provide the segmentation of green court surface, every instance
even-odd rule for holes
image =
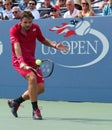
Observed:
[[[17,118],[13,117],[7,104],[7,99],[0,99],[0,130],[112,130],[112,103],[98,103],[78,102],[70,102],[54,101],[56,102],[50,101],[39,101],[39,105],[41,109],[42,117],[43,115],[43,120],[33,120],[32,117],[32,110],[30,101],[25,101],[19,109],[18,112],[19,117]]]

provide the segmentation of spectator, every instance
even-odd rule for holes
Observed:
[[[25,0],[19,4],[20,9],[23,10],[27,9],[28,8],[27,4],[28,6],[28,0]]]
[[[14,6],[12,9],[13,17],[13,19],[20,19],[21,14],[21,10],[18,6]]]
[[[66,18],[71,18],[77,13],[78,13],[79,10],[75,8],[74,3],[74,1],[72,0],[67,0],[66,2],[66,6],[68,10],[68,11],[64,13],[63,17]]]
[[[40,17],[48,17],[50,14],[50,8],[53,6],[49,3],[51,3],[51,0],[44,0],[44,3],[42,3],[40,9],[42,8],[43,10],[40,10]],[[44,8],[45,9],[43,9],[43,8]]]
[[[94,13],[92,9],[90,0],[81,0],[82,10],[77,13],[74,17],[77,17],[82,18],[83,17],[94,16]]]
[[[50,3],[52,6],[56,4],[56,0],[51,0],[51,3]]]
[[[61,7],[61,8],[66,7],[66,0],[57,0],[56,4]]]
[[[106,0],[102,1],[104,0],[99,1],[97,0],[91,0],[92,7],[95,8],[99,9],[103,7],[100,6],[103,6],[104,1],[108,1]]]
[[[112,15],[112,0],[109,0],[109,3],[105,5],[103,9],[102,10],[102,14],[103,16],[107,16]]]
[[[11,20],[13,16],[12,9],[11,10],[13,3],[12,5],[12,1],[10,0],[5,0],[4,3],[4,8],[5,8],[3,12],[3,18],[6,20]]]
[[[101,6],[100,4],[99,8],[101,11],[105,5],[107,5],[109,0],[105,0],[103,2],[102,0]]]
[[[57,5],[53,5],[55,6],[52,6],[50,11],[51,13],[50,12],[51,18],[55,19],[56,18],[61,18],[60,7]]]
[[[3,4],[3,0],[0,0],[0,11],[1,13],[4,9]]]
[[[3,20],[2,13],[1,11],[0,14],[0,20]]]
[[[56,5],[58,5],[60,8],[61,14],[63,17],[63,15],[67,10],[66,4],[66,0],[57,0]]]
[[[79,0],[74,0],[74,4],[76,9],[81,10],[82,10],[81,1]]]
[[[38,9],[40,9],[42,5],[44,2],[44,0],[38,0],[36,7]],[[50,4],[53,6],[54,4],[55,6],[56,1],[57,0],[51,0]]]
[[[36,0],[29,0],[28,3],[28,9],[27,10],[31,11],[32,15],[33,13],[34,19],[39,19],[40,17],[39,11],[36,9],[36,4],[37,4]]]
[[[19,2],[16,0],[10,0],[12,1],[12,5],[14,6],[11,7],[17,6],[18,6],[18,5],[20,1],[20,0],[19,1]]]

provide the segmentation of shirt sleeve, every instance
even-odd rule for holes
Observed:
[[[44,42],[45,41],[45,37],[43,35],[39,26],[37,26],[37,38],[40,42]]]
[[[19,41],[16,28],[14,27],[13,26],[10,30],[10,38],[11,44],[15,44],[15,43],[19,42]]]

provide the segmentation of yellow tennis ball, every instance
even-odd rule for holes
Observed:
[[[36,65],[41,65],[42,61],[39,59],[36,60]]]

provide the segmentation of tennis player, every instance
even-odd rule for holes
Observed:
[[[69,48],[61,43],[57,43],[57,44],[50,40],[44,37],[41,31],[39,26],[37,24],[33,23],[33,18],[34,18],[31,12],[29,11],[23,11],[21,15],[20,22],[12,27],[10,30],[10,37],[12,49],[12,62],[13,66],[17,72],[21,75],[27,80],[28,84],[28,89],[19,97],[15,99],[9,100],[8,99],[8,104],[11,109],[12,114],[16,117],[18,117],[17,111],[21,103],[29,99],[31,102],[33,111],[32,115],[34,120],[42,120],[41,112],[40,111],[38,107],[38,95],[44,92],[44,79],[36,75],[30,70],[26,70],[24,69],[28,66],[34,66],[36,65],[35,60],[36,39],[40,41],[43,44],[50,47],[66,52],[68,49]]]

